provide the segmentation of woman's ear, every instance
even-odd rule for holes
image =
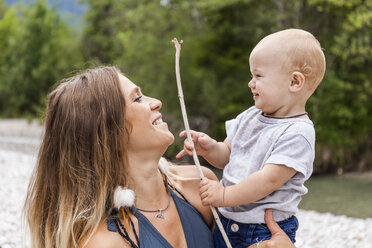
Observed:
[[[300,72],[296,71],[292,73],[291,78],[291,83],[289,89],[293,92],[297,92],[301,90],[304,86],[305,82],[305,76]]]

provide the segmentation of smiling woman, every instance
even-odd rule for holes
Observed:
[[[63,81],[49,96],[45,122],[45,131],[35,171],[30,183],[25,208],[31,232],[32,247],[140,247],[213,247],[211,232],[212,216],[208,207],[203,207],[197,193],[199,185],[198,174],[195,168],[190,166],[174,166],[168,169],[163,164],[163,170],[159,170],[159,161],[169,145],[173,142],[174,137],[163,120],[160,111],[162,105],[160,101],[142,94],[140,88],[123,75],[115,67],[104,67],[90,70]],[[123,205],[116,206],[115,191],[118,187],[132,190],[135,199],[129,208]],[[217,180],[216,176],[209,170],[204,168],[205,176]],[[174,177],[171,184],[167,182],[170,175]]]

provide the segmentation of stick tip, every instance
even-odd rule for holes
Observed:
[[[172,43],[175,45],[182,45],[183,41],[184,40],[180,40],[180,42],[178,42],[177,38],[173,38]]]

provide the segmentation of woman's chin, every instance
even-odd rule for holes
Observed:
[[[164,154],[167,150],[170,145],[173,144],[174,140],[174,136],[172,135],[170,135],[166,141],[162,142],[162,146],[157,147],[159,148],[162,147],[161,150],[162,154],[161,156],[165,155]]]
[[[162,133],[160,138],[160,136],[158,136],[159,143],[158,141],[158,143],[159,147],[163,147],[167,149],[172,143],[173,145],[173,143],[175,139],[173,134],[169,131]]]
[[[174,140],[175,140],[174,135],[170,132],[169,131],[168,142],[168,146],[172,144],[173,144]]]

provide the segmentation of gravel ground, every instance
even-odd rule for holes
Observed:
[[[26,120],[1,120],[0,123],[0,230],[0,248],[4,248],[29,247],[29,238],[25,229],[25,223],[22,219],[22,209],[29,179],[33,168],[36,162],[36,156],[42,133],[42,128],[35,122],[28,123]],[[336,216],[329,213],[318,213],[314,211],[310,211],[300,210],[297,216],[300,223],[300,227],[297,234],[297,238],[296,246],[303,248],[372,248],[372,218],[365,219],[351,218],[343,216]]]

